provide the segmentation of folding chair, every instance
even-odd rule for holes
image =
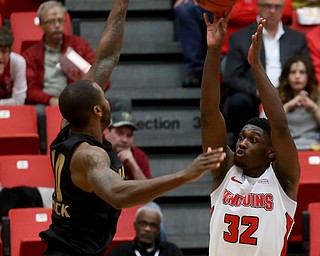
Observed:
[[[138,205],[140,206],[136,206],[122,209],[121,215],[120,215],[117,226],[117,230],[111,244],[110,245],[104,255],[104,256],[108,256],[108,255],[112,248],[116,246],[121,243],[133,241],[136,234],[135,232],[134,225],[135,218],[136,214],[136,211],[143,205]]]
[[[310,218],[309,231],[310,247],[309,256],[319,256],[320,254],[320,236],[319,232],[320,228],[320,201],[316,203],[312,203],[308,205],[308,209]]]
[[[40,147],[39,136],[38,132],[36,111],[34,105],[23,105],[19,106],[0,106],[0,155],[35,154],[40,154]]]
[[[295,221],[291,234],[289,238],[289,242],[303,242],[302,233],[302,212],[308,210],[308,204],[315,202],[320,202],[320,193],[317,192],[320,191],[320,152],[316,151],[299,151],[298,153],[301,170],[301,174],[298,188],[297,203],[297,208],[294,219]]]
[[[0,156],[0,184],[4,187],[10,188],[17,186],[44,187],[54,188],[54,179],[53,172],[49,155],[12,155],[10,156]]]
[[[46,243],[42,242],[38,234],[42,231],[47,229],[51,223],[51,214],[52,210],[49,208],[22,208],[18,209],[10,209],[8,216],[8,221],[5,222],[3,228],[6,233],[9,234],[10,244],[10,248],[11,256],[42,256],[47,247]]]
[[[14,40],[12,50],[16,52],[21,54],[25,50],[32,45],[42,39],[43,33],[42,29],[39,26],[39,20],[36,12],[13,12],[10,16],[11,25],[11,29],[14,36]],[[72,30],[71,19],[69,13],[67,13],[66,16],[65,30],[65,34],[72,34]]]
[[[47,144],[47,154],[50,154],[50,145],[52,142],[56,137],[60,130],[61,120],[62,120],[62,116],[59,109],[59,106],[46,106],[45,110],[46,114],[46,124]]]

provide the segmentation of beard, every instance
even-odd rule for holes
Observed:
[[[102,130],[106,130],[105,129],[110,126],[111,122],[110,114],[110,110],[107,107],[103,106],[102,107],[102,116],[101,120]]]

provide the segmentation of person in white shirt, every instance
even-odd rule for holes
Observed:
[[[26,62],[24,58],[20,55],[16,53],[11,51],[12,45],[14,40],[13,35],[11,31],[8,27],[2,26],[0,29],[0,105],[22,105],[25,103],[27,87],[26,76]]]

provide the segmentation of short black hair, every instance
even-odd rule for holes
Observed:
[[[100,96],[101,92],[98,88],[93,86],[94,81],[84,80],[78,80],[66,86],[59,96],[59,107],[62,115],[72,126],[83,127],[87,124],[91,112],[94,106],[101,104],[101,100]]]
[[[271,130],[270,125],[267,119],[265,118],[254,117],[250,119],[246,122],[245,126],[246,125],[250,125],[249,124],[259,127],[266,132],[270,137],[271,133]]]

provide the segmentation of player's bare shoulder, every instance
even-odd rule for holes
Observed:
[[[110,168],[110,159],[106,151],[99,147],[90,144],[86,142],[83,142],[76,148],[72,156],[70,164],[70,169],[72,180],[75,185],[88,192],[91,192],[92,190],[88,183],[88,176],[95,172],[103,171]]]
[[[72,168],[74,164],[78,167],[76,168],[84,169],[84,171],[90,171],[93,167],[95,170],[104,169],[105,169],[106,166],[110,167],[110,159],[107,153],[104,149],[97,146],[91,145],[87,142],[83,142],[76,148],[72,157],[71,164]]]

